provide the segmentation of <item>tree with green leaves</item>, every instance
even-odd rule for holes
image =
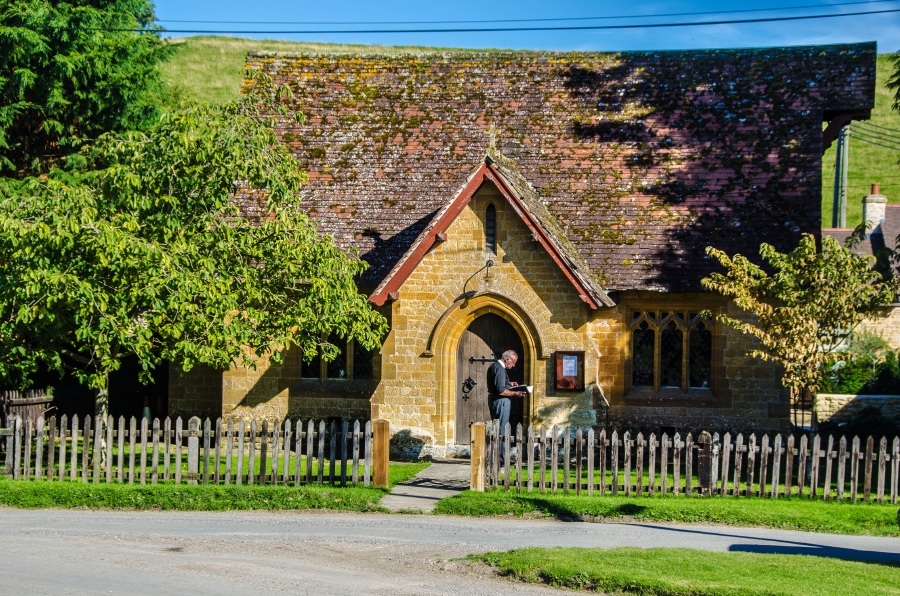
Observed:
[[[893,53],[890,59],[896,69],[886,83],[887,88],[894,91],[894,100],[892,106],[894,110],[900,111],[900,51]]]
[[[305,178],[296,160],[274,135],[272,119],[257,96],[224,105],[199,104],[165,115],[144,131],[103,135],[80,154],[90,167],[77,173],[52,170],[47,176],[0,182],[0,371],[1,376],[22,382],[39,366],[70,372],[97,392],[98,415],[105,413],[109,375],[127,355],[137,355],[147,378],[162,359],[180,362],[186,371],[199,362],[222,369],[235,364],[250,366],[264,354],[278,361],[286,348],[300,349],[309,359],[320,349],[330,358],[338,349],[323,339],[333,332],[371,349],[378,346],[387,324],[359,292],[354,281],[367,264],[338,248],[331,237],[323,237],[299,207],[297,191]]]
[[[782,383],[791,389],[793,399],[805,394],[815,395],[824,367],[832,363],[850,333],[880,308],[891,303],[899,287],[894,279],[884,280],[874,268],[874,258],[855,254],[830,237],[823,237],[821,251],[817,248],[815,236],[804,233],[797,248],[788,253],[781,253],[769,244],[761,244],[760,255],[772,271],[771,275],[742,255],[731,258],[721,250],[709,246],[706,251],[725,268],[725,273],[714,273],[701,281],[704,286],[734,300],[737,306],[753,316],[749,320],[719,314],[719,321],[757,339],[760,347],[747,355],[781,365],[783,372]]]
[[[160,28],[155,24],[152,4],[146,0],[94,0],[82,1],[38,0],[9,0],[0,5],[0,175],[20,177],[45,172],[52,166],[61,164],[66,156],[77,155],[80,144],[105,132],[143,129],[158,118],[160,99],[166,92],[157,67],[174,49],[160,38]]]

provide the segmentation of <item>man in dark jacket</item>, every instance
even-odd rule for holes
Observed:
[[[511,388],[518,386],[516,382],[509,381],[507,371],[515,367],[518,357],[515,351],[507,350],[502,354],[500,359],[492,363],[487,372],[487,382],[489,406],[493,418],[499,420],[501,434],[505,434],[506,425],[509,421],[512,398],[521,398],[524,394]],[[505,454],[503,445],[501,442],[501,460],[505,462]]]

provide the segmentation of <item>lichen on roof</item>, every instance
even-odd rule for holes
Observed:
[[[694,292],[711,266],[702,249],[709,245],[754,256],[762,240],[788,250],[803,231],[818,233],[823,114],[836,111],[871,109],[874,101],[875,44],[681,52],[577,53],[518,52],[391,55],[255,54],[248,57],[248,67],[266,72],[277,84],[291,87],[290,108],[306,114],[305,125],[285,118],[277,131],[311,176],[301,197],[323,229],[344,246],[356,246],[372,267],[360,283],[374,288],[436,212],[461,185],[489,149],[488,127],[496,127],[500,151],[515,161],[520,174],[556,222],[552,233],[577,248],[588,268],[611,289],[646,288]]]

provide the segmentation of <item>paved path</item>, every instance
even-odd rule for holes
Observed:
[[[470,480],[470,460],[449,459],[447,460],[435,460],[427,469],[422,471],[409,481],[395,485],[390,494],[381,499],[380,505],[392,511],[421,511],[427,513],[433,511],[437,503],[441,499],[456,495],[469,488]]]
[[[900,539],[827,535],[796,532],[721,527],[632,524],[607,524],[511,519],[475,519],[434,516],[276,512],[180,513],[63,511],[24,511],[0,508],[0,544],[4,549],[0,570],[0,592],[12,594],[176,594],[242,596],[249,594],[378,594],[403,595],[562,594],[544,586],[523,586],[495,576],[487,569],[452,560],[464,554],[526,546],[590,546],[687,547],[722,551],[803,554],[900,563]]]

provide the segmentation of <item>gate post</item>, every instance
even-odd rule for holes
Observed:
[[[470,489],[474,491],[483,492],[485,488],[485,422],[475,422],[470,427],[471,446],[470,459]]]
[[[389,446],[390,438],[389,421],[380,419],[373,421],[372,425],[373,435],[372,456],[373,454],[373,477],[372,482],[374,486],[389,487]]]

